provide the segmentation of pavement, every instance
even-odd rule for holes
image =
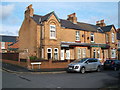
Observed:
[[[65,68],[53,69],[42,69],[32,70],[28,70],[27,68],[15,65],[8,63],[2,62],[2,70],[4,70],[11,73],[29,73],[34,74],[32,73],[38,74],[36,73],[40,74],[44,73],[42,74],[49,73],[65,73],[65,71],[66,73]]]

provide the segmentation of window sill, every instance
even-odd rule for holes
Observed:
[[[82,42],[80,41],[74,41],[80,43]]]
[[[94,42],[90,41],[92,42],[90,43],[96,43]]]
[[[50,40],[57,40],[57,38],[50,38]]]

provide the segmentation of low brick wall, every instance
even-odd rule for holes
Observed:
[[[66,60],[62,61],[60,60],[56,61],[48,60],[39,60],[30,62],[32,61],[28,60],[25,60],[29,62],[23,62],[15,61],[11,60],[1,59],[1,61],[12,64],[24,67],[28,68],[30,71],[32,68],[32,67],[31,63],[36,62],[41,62],[40,69],[56,69],[67,68],[68,64],[74,60]],[[39,65],[33,65],[33,69],[39,69]]]
[[[72,61],[70,60],[60,61],[56,61],[49,60],[45,61],[42,61],[40,67],[42,69],[52,69],[57,68],[55,69],[60,68],[67,68],[68,64]],[[39,65],[33,65],[33,69],[38,69],[39,67]],[[30,61],[28,68],[29,66],[29,69],[32,69],[32,66]]]
[[[2,56],[1,60],[2,59],[10,60],[17,61],[18,61],[19,57],[19,53],[0,53],[0,56]]]

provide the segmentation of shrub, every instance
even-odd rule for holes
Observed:
[[[36,60],[38,58],[35,56],[30,56],[30,60]]]

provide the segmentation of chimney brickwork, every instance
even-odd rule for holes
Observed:
[[[77,20],[76,13],[75,13],[68,15],[67,21],[68,20],[74,23],[75,24],[77,24]]]

